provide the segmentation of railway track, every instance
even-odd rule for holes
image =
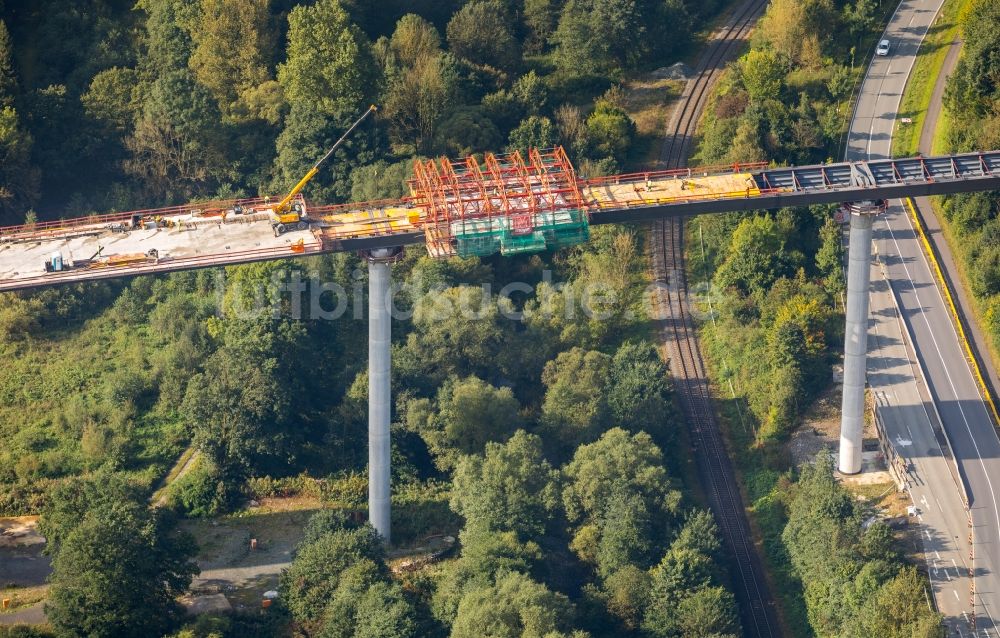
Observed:
[[[712,402],[704,363],[688,307],[684,249],[684,219],[672,218],[654,223],[651,234],[654,273],[659,284],[661,313],[668,318],[662,323],[662,332],[681,405],[687,419],[700,477],[733,562],[731,570],[745,635],[763,638],[781,635],[773,600],[764,575],[763,564],[754,546],[741,495],[737,486],[734,470],[719,429]],[[698,64],[695,77],[687,84],[668,127],[669,134],[662,147],[660,161],[664,168],[678,168],[686,166],[698,120],[708,101],[710,88],[742,44],[767,5],[767,0],[747,0],[737,9],[711,42]]]

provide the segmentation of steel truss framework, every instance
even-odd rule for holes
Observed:
[[[746,198],[734,197],[730,194],[708,194],[702,197],[679,198],[673,202],[649,205],[635,204],[616,209],[605,209],[591,212],[592,224],[650,220],[666,217],[832,203],[925,196],[1000,189],[1000,150],[944,156],[904,158],[795,167],[776,167],[749,171],[760,193]],[[705,169],[692,169],[695,176],[702,175]],[[731,168],[741,172],[745,165]],[[657,173],[651,173],[651,179],[657,179]]]
[[[415,177],[410,182],[413,205],[423,209],[422,223],[429,252],[436,256],[448,256],[463,253],[476,253],[476,246],[482,246],[482,254],[488,254],[495,243],[501,248],[508,247],[514,252],[519,244],[532,245],[531,241],[517,241],[521,238],[538,241],[539,227],[555,225],[555,214],[564,211],[576,212],[576,222],[586,224],[585,208],[575,171],[563,148],[545,150],[531,149],[526,160],[519,151],[504,155],[486,154],[482,164],[474,157],[453,161],[445,158],[415,163]]]

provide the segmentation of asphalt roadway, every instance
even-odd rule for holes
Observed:
[[[882,263],[873,270],[872,313],[880,331],[870,330],[869,381],[890,437],[899,452],[911,462],[910,493],[919,516],[927,560],[938,607],[944,613],[951,636],[1000,636],[1000,525],[1000,443],[960,343],[949,310],[907,211],[899,201],[892,201],[888,213],[876,222],[874,241]],[[943,0],[906,0],[899,5],[883,36],[891,41],[890,55],[873,59],[860,92],[846,150],[846,160],[889,158],[901,96],[925,33],[937,15]],[[971,518],[974,531],[974,559],[968,548],[969,525],[949,454],[949,442],[971,505]],[[891,334],[890,322],[881,321],[897,304],[903,329]],[[905,346],[911,339],[915,358],[908,363]],[[971,568],[977,595],[972,599],[968,576]],[[947,439],[935,433],[933,423],[941,423]]]

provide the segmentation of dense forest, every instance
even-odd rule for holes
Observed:
[[[1000,53],[1000,9],[995,3],[980,0],[972,3],[961,22],[963,41],[961,58],[946,87],[945,104],[951,122],[947,142],[950,150],[959,152],[997,148],[1000,144],[997,125],[1000,120],[1000,87],[995,70]],[[941,207],[953,238],[952,247],[962,258],[967,283],[976,299],[984,329],[990,335],[995,354],[1000,352],[1000,192],[982,192],[945,197]],[[993,359],[1000,360],[1000,354]]]
[[[721,2],[673,0],[476,0],[295,3],[289,0],[169,2],[104,0],[67,7],[57,2],[4,2],[0,41],[0,84],[3,221],[20,222],[31,208],[42,218],[174,203],[201,197],[270,194],[289,189],[369,102],[383,106],[377,124],[358,135],[335,156],[335,169],[325,171],[310,185],[310,197],[327,202],[397,193],[413,155],[454,155],[562,143],[573,149],[578,164],[605,171],[621,164],[628,151],[631,125],[618,104],[605,99],[594,107],[593,98],[632,71],[667,60],[688,45],[692,28],[719,9]]]

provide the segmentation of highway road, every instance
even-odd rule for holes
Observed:
[[[913,462],[910,491],[919,513],[926,554],[938,606],[946,616],[950,635],[972,636],[971,624],[965,621],[975,611],[976,636],[1000,636],[1000,519],[1000,443],[965,357],[946,304],[907,212],[897,200],[875,227],[875,243],[889,286],[884,286],[880,267],[873,269],[872,310],[875,323],[870,332],[869,382],[879,403],[879,411],[899,452]],[[890,56],[874,58],[863,83],[849,134],[846,160],[888,158],[901,95],[924,35],[944,0],[904,0],[892,18],[884,36],[892,42]],[[967,520],[947,453],[947,440],[951,443],[958,469],[969,496],[974,534],[974,561],[969,553]],[[903,330],[893,333],[889,317],[898,303]],[[976,593],[973,607],[968,580],[961,572],[973,568]],[[933,424],[939,419],[948,440],[935,435]],[[914,359],[903,346],[912,339]]]

